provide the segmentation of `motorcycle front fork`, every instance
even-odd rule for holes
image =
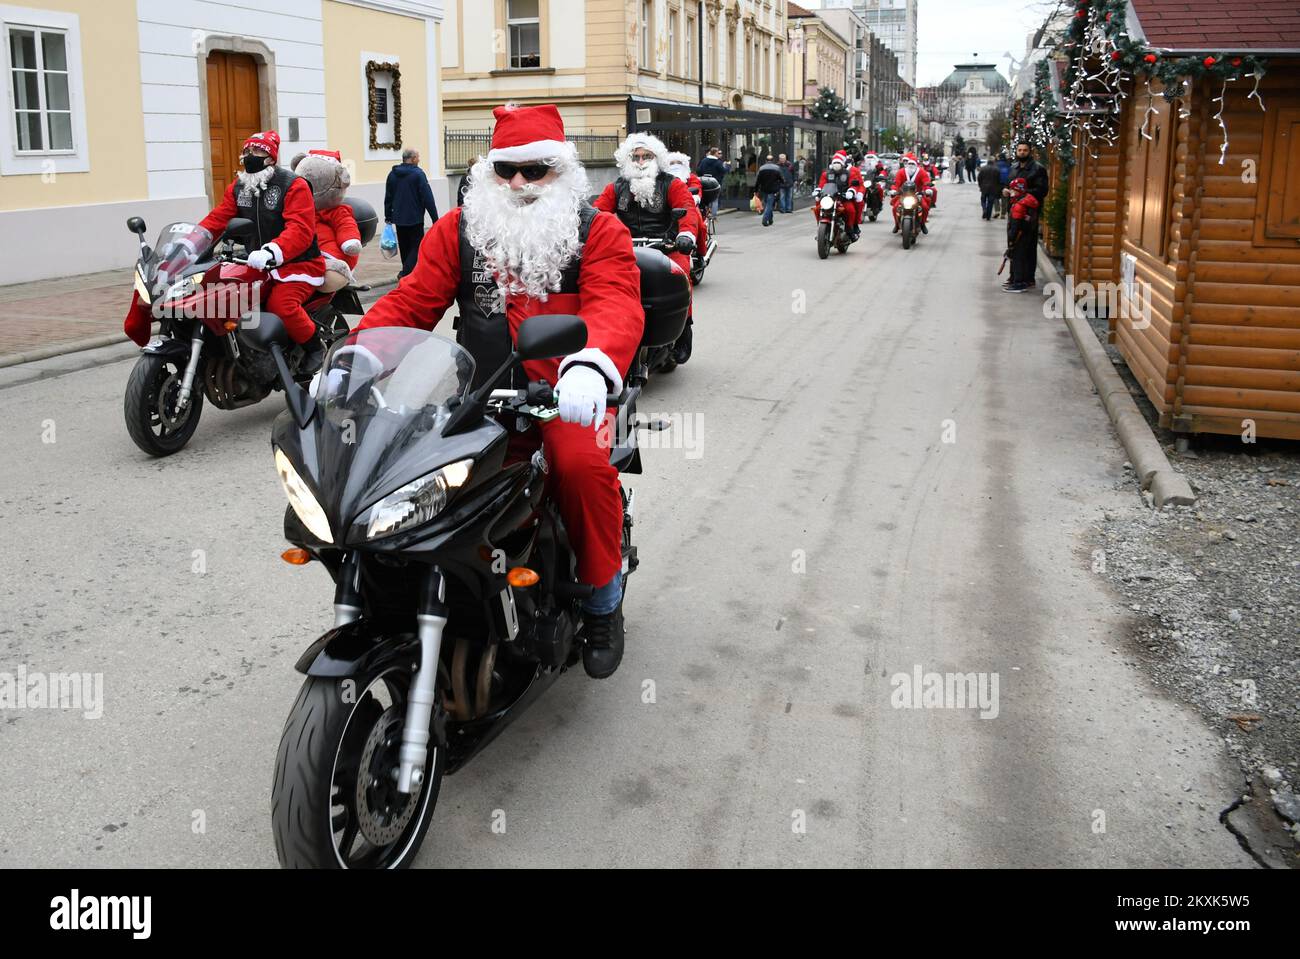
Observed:
[[[436,699],[436,684],[443,632],[447,622],[447,609],[445,605],[445,580],[440,570],[434,566],[428,568],[421,585],[416,618],[420,652],[419,665],[411,680],[396,772],[398,792],[408,795],[424,782],[426,760]],[[362,598],[360,592],[360,555],[354,551],[347,554],[338,573],[334,606],[336,628],[355,621],[362,615]]]
[[[198,370],[200,356],[203,344],[203,323],[202,319],[196,319],[191,341],[191,352],[189,362],[184,371],[176,405],[178,414],[188,406],[192,393],[194,381]]]

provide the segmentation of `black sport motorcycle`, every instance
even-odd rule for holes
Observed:
[[[246,218],[231,218],[220,238],[192,223],[173,223],[164,228],[153,248],[143,241],[147,226],[140,217],[131,217],[126,226],[139,237],[141,251],[135,272],[135,289],[131,309],[145,325],[157,319],[160,331],[144,346],[126,384],[123,405],[128,435],[142,451],[152,456],[167,456],[185,447],[197,428],[205,399],[218,409],[233,410],[257,403],[279,387],[276,366],[248,332],[258,321],[267,273],[249,267],[237,250],[253,238],[254,224]],[[303,305],[327,345],[348,333],[347,316],[364,313],[358,295],[369,287],[350,285],[334,293],[317,292]],[[376,217],[372,208],[363,200],[350,200],[365,245],[374,235]],[[294,346],[286,355],[295,370],[303,357],[302,349]]]
[[[897,197],[897,203],[895,207],[895,216],[899,225],[903,249],[912,249],[919,238],[922,212],[921,199],[914,184],[905,182],[900,190],[891,191],[891,197]]]
[[[581,656],[581,602],[592,590],[577,581],[575,556],[547,483],[548,464],[541,448],[527,455],[537,424],[558,416],[553,388],[541,381],[520,390],[492,389],[520,360],[567,355],[586,346],[586,326],[576,315],[528,317],[517,332],[514,354],[477,390],[471,391],[475,361],[459,345],[431,333],[398,326],[357,331],[333,346],[311,391],[296,384],[284,358],[285,337],[264,319],[257,332],[279,369],[289,409],[275,423],[272,440],[276,467],[290,504],[284,520],[289,562],[321,561],[334,580],[335,626],[310,645],[296,664],[307,677],[283,727],[272,788],[272,825],[279,862],[285,867],[392,868],[410,865],[429,826],[443,777],[464,766]],[[674,341],[684,327],[687,277],[659,253],[641,249],[636,253],[647,320],[642,343],[653,347]],[[610,437],[611,461],[622,473],[640,473],[637,430],[663,426],[638,421],[635,408],[647,370],[637,363],[622,394],[607,398],[618,414]],[[632,539],[634,495],[623,488],[623,578],[639,565]]]
[[[885,191],[883,175],[877,172],[873,174],[866,192],[866,213],[870,222],[875,222],[882,210]]]

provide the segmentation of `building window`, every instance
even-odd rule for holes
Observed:
[[[509,44],[509,67],[514,69],[537,68],[541,66],[539,0],[507,0],[507,29]]]
[[[686,65],[684,73],[690,79],[696,79],[696,60],[695,39],[697,27],[697,21],[695,16],[689,14],[686,19],[686,34],[685,38],[686,54]]]
[[[641,4],[640,29],[641,37],[641,67],[648,70],[653,68],[650,27],[652,12],[652,3],[648,0],[644,0]]]
[[[670,10],[668,18],[668,72],[673,75],[681,75],[678,66],[677,43],[677,35],[678,11]]]
[[[0,175],[50,174],[89,171],[89,164],[81,60],[79,18],[76,14],[0,6],[0,76],[5,87],[3,96],[4,114],[0,118]]]
[[[398,150],[402,147],[400,69],[396,62],[369,60],[365,66],[367,89],[367,109],[370,150]]]
[[[74,151],[73,127],[66,39],[63,32],[49,29],[9,27],[8,43],[16,153],[64,153]]]
[[[763,49],[763,88],[766,95],[772,95],[771,76],[771,54],[770,47],[765,45]]]
[[[728,31],[727,66],[727,81],[730,86],[738,86],[737,40],[735,28]]]
[[[718,81],[716,63],[716,50],[717,46],[716,31],[716,25],[709,23],[705,51],[705,74],[708,81],[716,85]]]

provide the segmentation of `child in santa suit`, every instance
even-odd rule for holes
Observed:
[[[352,209],[344,200],[350,181],[350,174],[341,161],[341,154],[337,151],[312,150],[307,153],[297,155],[291,163],[291,170],[310,184],[314,199],[316,214],[316,240],[326,263],[326,272],[322,288],[324,292],[333,293],[354,281],[351,270],[356,267],[362,247],[361,234]]]
[[[1038,199],[1028,192],[1025,178],[1014,178],[1008,185],[1010,205],[1010,216],[1008,222],[1008,254],[1010,262],[1010,278],[1003,288],[1005,292],[1020,293],[1033,287],[1032,280],[1037,252],[1036,247],[1037,232],[1033,227],[1038,218],[1039,204]]]

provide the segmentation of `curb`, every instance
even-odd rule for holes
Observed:
[[[1067,309],[1064,321],[1072,336],[1095,386],[1100,399],[1130,460],[1142,490],[1151,492],[1155,508],[1163,507],[1167,503],[1190,506],[1196,501],[1188,480],[1171,466],[1166,455],[1086,319]],[[1052,281],[1064,287],[1063,279],[1040,242],[1037,254],[1038,269]]]
[[[132,342],[122,333],[113,333],[53,344],[49,346],[0,356],[0,370],[57,358],[71,354],[96,350],[114,346],[126,346]],[[93,358],[87,357],[88,362],[58,372],[42,371],[30,377],[17,379],[1,385],[16,385],[64,372],[73,372],[99,365],[118,361],[124,355],[117,351],[104,350],[102,354]],[[397,279],[372,283],[369,290],[361,296],[362,305],[366,307],[397,285]],[[159,327],[156,323],[151,326],[151,336],[158,332]]]

